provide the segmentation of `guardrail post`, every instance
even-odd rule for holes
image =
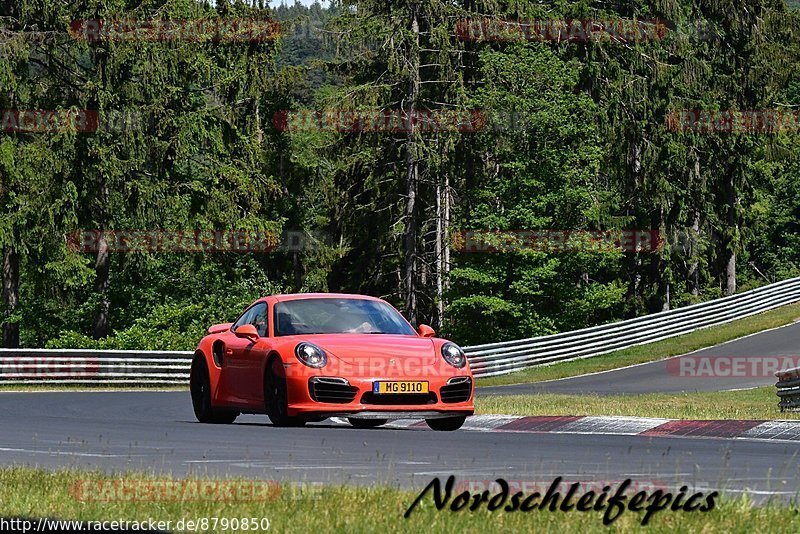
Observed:
[[[776,374],[778,381],[776,385],[777,389],[777,394],[780,400],[779,405],[781,412],[792,411],[800,411],[800,368],[795,368],[777,372]]]

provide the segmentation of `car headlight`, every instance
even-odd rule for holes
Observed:
[[[327,356],[322,349],[311,343],[304,342],[297,345],[295,349],[295,356],[304,364],[313,368],[322,368],[327,364],[328,360]]]
[[[441,353],[446,362],[454,367],[459,368],[463,368],[466,364],[466,356],[462,349],[458,345],[448,342],[441,346]]]

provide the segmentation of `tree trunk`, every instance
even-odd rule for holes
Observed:
[[[20,284],[19,275],[19,266],[20,256],[13,244],[8,244],[3,249],[3,261],[2,265],[3,279],[3,299],[5,307],[3,327],[3,347],[8,348],[15,348],[19,347],[19,325],[15,322],[9,322],[8,319],[16,310],[19,300],[19,288]]]
[[[417,232],[416,205],[418,170],[418,165],[411,153],[415,148],[409,145],[409,155],[407,159],[408,169],[407,179],[405,220],[406,218],[405,233],[405,279],[406,307],[407,319],[416,326],[417,312]]]
[[[436,192],[436,224],[435,247],[435,267],[436,289],[436,315],[435,328],[440,328],[443,322],[444,309],[443,296],[444,260],[444,213],[443,188],[441,183],[437,177]]]
[[[736,251],[730,251],[726,265],[725,278],[726,276],[726,295],[731,295],[735,294],[737,289],[736,272]]]
[[[687,275],[687,289],[691,295],[696,296],[699,294],[699,256],[700,220],[700,211],[696,210],[689,238],[689,263]]]
[[[293,291],[297,293],[301,292],[303,279],[302,272],[302,267],[300,259],[300,255],[299,251],[295,250],[292,253],[293,272],[294,284]]]
[[[651,278],[655,287],[655,292],[652,296],[650,307],[651,312],[669,311],[670,307],[670,301],[669,282],[664,273],[667,264],[662,255],[662,252],[652,252],[651,273]],[[652,219],[652,229],[663,233],[664,223],[664,209],[662,205],[661,207],[655,209]]]
[[[684,251],[688,258],[687,281],[687,291],[694,296],[698,296],[700,283],[699,277],[700,265],[700,252],[699,248],[700,242],[701,212],[702,212],[701,205],[695,205],[691,230],[688,239],[688,251],[685,247]],[[705,186],[702,180],[699,154],[693,150],[694,159],[693,180],[695,187],[699,189],[699,193],[696,198],[699,204],[703,194]]]
[[[97,179],[98,195],[98,203],[96,215],[100,232],[95,260],[95,280],[93,288],[94,293],[99,297],[99,304],[95,315],[93,329],[93,338],[98,339],[107,337],[110,307],[110,302],[108,297],[109,265],[110,259],[108,242],[105,232],[108,228],[110,219],[108,207],[109,199],[109,191],[107,180],[100,174]],[[103,173],[98,168],[97,173]]]
[[[99,298],[99,304],[95,315],[93,327],[93,338],[98,339],[106,337],[108,333],[110,302],[108,298],[109,262],[108,242],[104,232],[109,229],[111,217],[109,202],[109,187],[108,180],[97,161],[91,161],[95,159],[89,150],[88,154],[90,161],[94,164],[97,193],[94,218],[97,222],[100,233],[94,269],[95,273],[94,292]],[[109,84],[106,67],[107,55],[105,49],[99,48],[95,59],[100,76],[100,83],[102,88],[107,88]],[[103,109],[103,104],[97,95],[93,100],[92,105],[99,109]]]
[[[727,213],[727,223],[728,227],[726,232],[724,232],[725,238],[724,244],[725,262],[725,294],[730,295],[735,294],[737,287],[736,269],[738,224],[738,212],[737,208],[738,201],[733,167],[728,174],[725,185],[725,198]]]
[[[449,211],[450,207],[447,198],[450,181],[449,177],[445,173],[444,185],[437,177],[436,188],[436,328],[440,328],[444,322],[444,280],[447,275],[447,268],[449,257],[449,247],[447,239]]]
[[[412,4],[410,10],[410,24],[414,39],[409,56],[410,82],[409,87],[408,104],[403,108],[407,115],[408,125],[406,144],[406,160],[407,172],[406,187],[405,232],[404,238],[405,244],[404,264],[405,270],[406,313],[409,321],[416,326],[417,322],[417,282],[418,260],[417,256],[418,234],[417,207],[417,194],[419,175],[419,159],[414,117],[416,113],[420,90],[419,77],[419,37],[418,4]]]
[[[449,273],[450,265],[450,243],[449,239],[450,225],[450,209],[451,204],[450,197],[450,185],[449,174],[445,174],[445,180],[441,198],[442,204],[442,251],[439,265],[441,270],[440,279],[441,283],[439,304],[438,307],[439,318],[438,316],[439,328],[443,326],[445,319],[445,299],[444,295],[447,288],[447,277]]]
[[[107,293],[109,274],[109,253],[107,239],[102,231],[98,242],[98,249],[95,264],[95,275],[94,292],[100,296],[100,303],[95,316],[93,331],[93,338],[98,339],[105,338],[108,334],[108,326],[110,303]]]

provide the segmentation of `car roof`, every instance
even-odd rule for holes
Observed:
[[[333,298],[338,298],[355,299],[381,301],[379,298],[365,295],[338,293],[296,293],[292,294],[283,294],[273,295],[266,299],[270,298],[277,302],[304,299]]]

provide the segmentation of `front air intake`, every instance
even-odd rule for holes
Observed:
[[[359,389],[352,386],[344,378],[320,377],[314,377],[309,380],[309,392],[312,399],[317,402],[340,404],[344,404],[352,402],[355,398]]]
[[[468,377],[459,377],[449,380],[447,385],[443,386],[440,391],[442,402],[447,403],[456,403],[468,401],[472,393],[472,380]]]

